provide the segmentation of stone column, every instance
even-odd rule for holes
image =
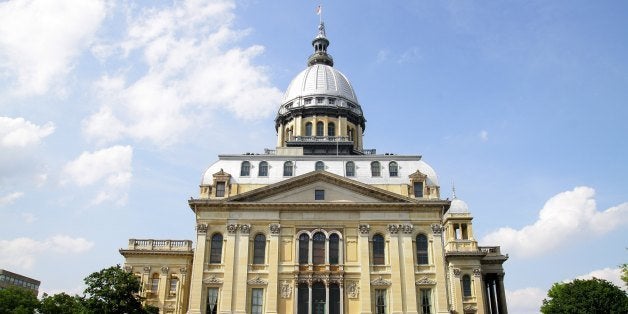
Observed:
[[[399,233],[402,225],[389,225],[388,228],[389,234],[388,249],[389,255],[388,257],[391,270],[391,280],[392,284],[390,288],[390,297],[388,298],[390,302],[389,311],[391,313],[404,313],[404,289],[403,282],[405,279],[402,273],[403,271],[400,261],[402,257],[401,255],[399,243]]]
[[[235,297],[233,292],[234,288],[235,274],[235,267],[237,266],[236,251],[237,245],[236,236],[238,225],[236,224],[227,224],[226,229],[226,241],[224,244],[224,254],[223,261],[225,261],[224,266],[224,274],[223,285],[218,298],[219,313],[224,314],[228,314],[232,313],[232,306]]]
[[[463,298],[462,294],[461,275],[461,270],[455,267],[450,264],[450,270],[451,292],[450,290],[451,296],[453,309],[462,314],[463,308]]]
[[[312,280],[308,280],[308,314],[312,314],[313,301],[312,298],[312,284],[313,284]]]
[[[361,270],[359,288],[359,296],[361,308],[361,313],[366,314],[371,314],[371,300],[370,277],[370,257],[369,253],[370,249],[369,240],[369,236],[370,226],[367,224],[360,224],[359,229],[358,248],[360,253],[359,258],[359,262],[361,266]]]
[[[325,313],[329,313],[329,306],[330,302],[329,293],[329,280],[327,280],[324,282],[325,288],[326,297],[325,302]]]
[[[497,314],[498,313],[497,306],[495,288],[495,282],[496,280],[492,275],[489,280],[488,286],[489,288],[489,296],[491,307],[491,313]]]
[[[506,296],[503,282],[504,276],[504,274],[498,274],[497,277],[496,282],[497,286],[496,288],[498,299],[497,297],[498,304],[499,314],[506,314],[508,313],[507,308],[507,303],[505,297]]]
[[[235,310],[234,313],[246,313],[247,298],[248,290],[247,282],[248,280],[249,248],[250,239],[249,238],[250,228],[251,228],[249,224],[239,224],[239,232],[237,236],[237,250],[236,248],[237,255],[233,262],[237,262],[234,274],[234,285],[232,305]]]
[[[432,248],[433,255],[429,257],[430,264],[435,266],[436,276],[436,287],[432,293],[435,294],[435,313],[442,313],[449,312],[449,305],[447,292],[449,283],[447,281],[447,265],[444,259],[444,254],[442,226],[439,224],[431,224],[432,233],[432,237],[428,237],[430,242],[428,246]]]
[[[280,224],[277,223],[269,225],[269,230],[270,240],[268,254],[268,269],[269,273],[267,290],[266,295],[266,313],[277,313],[278,294],[278,276],[279,254]]]
[[[339,303],[340,310],[340,314],[344,314],[344,299],[345,297],[344,292],[342,279],[338,284],[339,288],[340,304]]]
[[[413,246],[413,238],[412,236],[414,228],[412,224],[405,224],[399,234],[400,240],[400,261],[402,273],[402,282],[405,300],[405,308],[404,313],[412,314],[417,313],[417,291],[415,283],[415,271],[414,252],[416,252]]]
[[[204,304],[205,288],[202,281],[203,281],[204,270],[206,259],[205,253],[206,251],[206,246],[208,225],[203,223],[199,223],[196,228],[197,232],[197,240],[196,242],[197,246],[194,252],[194,257],[193,261],[189,294],[189,304],[188,308],[190,314],[200,314],[202,307]]]
[[[486,313],[485,304],[486,304],[484,298],[485,294],[483,293],[484,287],[481,270],[478,268],[473,269],[474,278],[473,281],[473,287],[476,298],[477,313]]]

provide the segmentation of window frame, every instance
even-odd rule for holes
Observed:
[[[386,264],[386,260],[385,247],[386,241],[383,235],[382,235],[378,233],[372,236],[372,251],[373,265],[384,265]]]
[[[397,162],[393,161],[392,161],[390,162],[389,163],[389,176],[392,177],[398,177],[399,175],[399,166]]]
[[[263,304],[264,306],[264,289],[262,288],[252,288],[251,291],[251,313],[254,314],[262,314],[264,309]]]
[[[387,312],[387,293],[386,289],[375,289],[375,295],[374,299],[375,305],[375,313],[373,314],[386,314]]]
[[[269,168],[268,162],[264,161],[259,162],[258,175],[260,177],[267,177]]]
[[[242,176],[246,176],[246,177],[250,176],[251,164],[249,161],[243,161],[241,164],[240,174],[241,178]]]
[[[299,237],[298,244],[299,242],[299,258],[298,260],[300,265],[305,265],[309,264],[309,247],[310,237],[307,233],[302,233]]]
[[[355,177],[356,171],[356,167],[354,162],[352,161],[347,161],[345,165],[345,175],[348,177]]]
[[[326,245],[327,238],[325,233],[319,231],[313,234],[312,239],[312,265],[325,265]]]
[[[216,182],[215,193],[215,197],[225,197],[226,191],[226,182],[224,181],[218,181]]]
[[[432,314],[432,296],[431,289],[429,288],[422,288],[418,291],[420,291],[419,296],[419,309],[421,310],[421,314]]]
[[[284,161],[283,172],[283,176],[286,177],[290,177],[294,175],[294,163],[291,161],[286,161],[285,163]]]
[[[314,201],[315,200],[325,200],[325,190],[323,189],[315,189]]]
[[[256,234],[253,240],[253,257],[252,264],[257,265],[264,265],[266,262],[266,258],[265,260],[266,254],[266,237],[263,233],[259,233],[257,234]]]
[[[473,297],[471,276],[467,274],[464,274],[461,279],[462,285],[461,283],[462,289],[462,294],[464,298],[468,298]]]
[[[322,161],[317,161],[315,164],[315,171],[320,171],[325,170],[325,163]]]
[[[336,136],[335,127],[335,123],[333,122],[329,122],[327,125],[327,135],[330,136]]]
[[[371,176],[374,177],[381,177],[381,165],[379,161],[374,161],[372,162],[371,163]]]
[[[207,295],[206,310],[207,314],[214,314],[218,313],[218,307],[219,301],[218,303],[220,293],[219,292],[219,288],[215,287],[208,287],[207,290]],[[214,308],[210,310],[210,301],[212,301],[210,298],[211,296],[215,296],[215,300],[213,300],[213,304]]]
[[[424,186],[423,181],[417,181],[413,182],[413,191],[414,197],[420,198],[424,197],[424,192],[423,194]]]
[[[305,127],[305,136],[312,136],[313,127],[312,122],[306,122]]]
[[[210,253],[209,264],[221,264],[222,262],[222,250],[224,238],[221,233],[214,233],[211,238],[210,243]]]
[[[340,237],[337,233],[333,233],[329,235],[328,239],[329,243],[328,262],[331,265],[339,265],[340,261],[339,259],[340,245]]]
[[[417,265],[429,265],[429,241],[426,235],[424,234],[418,234],[415,240]]]
[[[324,136],[324,128],[325,130],[324,123],[322,121],[318,121],[316,124],[316,136],[319,137]]]

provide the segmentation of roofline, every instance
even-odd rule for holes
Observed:
[[[123,249],[119,249],[119,252],[122,256],[127,257],[127,255],[159,255],[182,256],[188,256],[193,257],[194,255],[194,250],[188,251],[171,251],[149,250],[135,250]]]
[[[420,155],[394,155],[390,154],[360,155],[281,155],[259,154],[222,154],[217,156],[219,160],[241,160],[245,159],[250,160],[293,160],[297,161],[302,160],[341,160],[356,160],[379,161],[385,160],[386,161],[420,161],[423,157]]]

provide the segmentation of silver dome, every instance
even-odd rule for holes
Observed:
[[[341,98],[351,102],[356,105],[358,105],[357,97],[351,84],[344,74],[332,67],[324,64],[315,64],[300,72],[292,81],[286,91],[282,100],[282,104],[288,103],[296,99],[308,96],[329,96]]]

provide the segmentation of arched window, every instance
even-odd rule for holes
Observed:
[[[339,237],[338,235],[334,233],[329,236],[329,264],[331,265],[335,265],[339,264]]]
[[[266,239],[265,235],[261,234],[257,234],[254,239],[253,265],[254,264],[265,264],[265,257]]]
[[[265,161],[263,161],[259,163],[258,174],[258,176],[263,177],[264,177],[268,176],[268,163]]]
[[[151,281],[151,292],[156,293],[157,293],[159,285],[159,275],[158,273],[154,273],[152,276]]]
[[[422,234],[420,234],[416,237],[417,263],[417,264],[421,265],[425,265],[429,264],[428,257],[428,241],[426,236]]]
[[[395,162],[393,161],[389,163],[389,173],[390,177],[397,177],[398,175],[398,164]]]
[[[219,233],[217,233],[212,236],[210,246],[210,258],[209,263],[212,264],[219,264],[221,263],[221,259],[223,240],[223,236]]]
[[[243,161],[241,165],[241,171],[240,176],[249,176],[250,174],[250,162],[246,161]]]
[[[305,126],[305,135],[308,136],[312,136],[312,124],[311,122],[307,122]]]
[[[325,165],[323,161],[317,161],[315,164],[315,169],[316,171],[323,170],[325,169]]]
[[[463,297],[471,297],[472,295],[471,283],[471,279],[469,275],[463,275],[462,280]]]
[[[372,162],[371,163],[371,169],[372,177],[377,177],[381,176],[381,167],[379,162],[378,161],[374,161]]]
[[[293,164],[291,161],[287,161],[284,163],[283,176],[293,176]]]
[[[323,136],[324,128],[324,123],[319,121],[316,125],[316,136]]]
[[[351,161],[350,161],[346,163],[346,176],[350,177],[355,176],[355,164]]]
[[[340,314],[340,292],[339,285],[336,283],[331,283],[329,286],[329,314]]]
[[[333,122],[329,122],[331,123],[328,123],[328,130],[327,135],[330,136],[335,136],[335,124]]]
[[[326,295],[326,288],[324,283],[320,282],[317,282],[312,285],[312,306],[311,313],[325,313]]]
[[[298,288],[298,304],[297,313],[300,314],[308,314],[309,309],[309,288],[307,283],[299,283]]]
[[[321,232],[318,232],[313,235],[313,253],[312,260],[314,265],[318,265],[326,263],[325,262],[325,244],[326,238],[325,234]]]
[[[377,234],[373,236],[372,246],[373,264],[376,265],[384,265],[385,263],[385,245],[384,238],[381,234]]]
[[[304,233],[299,236],[299,264],[308,264],[309,250],[309,237],[308,235]]]

